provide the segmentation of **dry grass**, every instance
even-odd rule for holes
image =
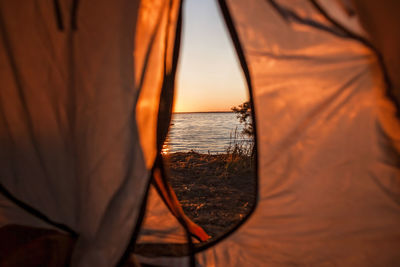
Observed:
[[[254,203],[255,199],[255,179],[254,168],[252,164],[251,156],[235,153],[213,155],[205,154],[200,154],[192,151],[185,153],[173,153],[165,156],[171,184],[175,191],[179,199],[186,214],[205,229],[210,236],[215,237],[223,233],[236,224],[245,217]]]
[[[226,154],[225,152],[224,157],[225,167],[227,172],[241,172],[250,170],[254,168],[254,143],[253,141],[237,131],[236,128],[230,135],[230,142],[226,150]]]

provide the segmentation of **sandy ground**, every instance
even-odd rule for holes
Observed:
[[[255,182],[254,167],[249,157],[233,157],[227,154],[213,155],[201,154],[193,152],[186,153],[173,153],[164,156],[171,183],[179,199],[186,214],[195,222],[204,228],[208,234],[214,238],[228,230],[239,222],[250,210],[254,202],[255,194]]]

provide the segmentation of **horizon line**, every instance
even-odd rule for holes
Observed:
[[[173,111],[172,113],[174,114],[175,113],[231,113],[234,111]]]

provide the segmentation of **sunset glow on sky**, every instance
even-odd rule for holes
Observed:
[[[248,95],[244,80],[243,75],[227,30],[223,21],[218,7],[216,1],[212,0],[186,0],[184,6],[184,12],[183,31],[181,52],[177,75],[177,90],[175,95],[174,110],[176,112],[224,111],[229,111],[231,107],[242,103],[248,99]]]

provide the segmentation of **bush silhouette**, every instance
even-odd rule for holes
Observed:
[[[251,115],[251,105],[250,101],[247,101],[242,104],[236,107],[232,107],[231,110],[236,113],[237,118],[239,119],[240,123],[244,124],[244,127],[242,131],[243,134],[249,137],[253,137],[254,136],[253,123]]]

